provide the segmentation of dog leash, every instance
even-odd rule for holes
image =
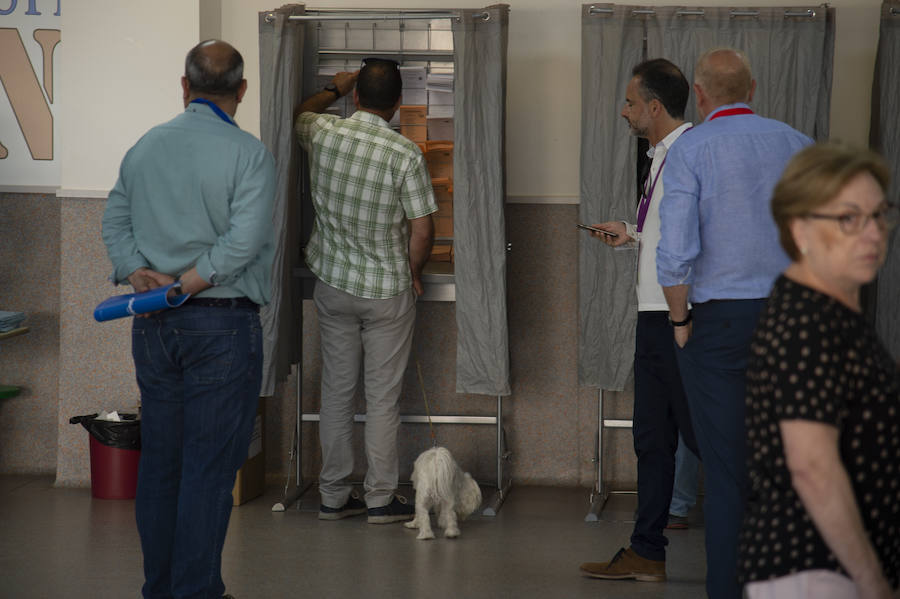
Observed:
[[[437,446],[435,433],[432,421],[423,379],[420,362],[416,358],[416,364],[419,381],[423,397],[425,407],[426,415],[427,416],[430,430],[430,434],[432,439],[433,447]]]

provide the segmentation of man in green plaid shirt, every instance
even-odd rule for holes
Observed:
[[[320,329],[323,361],[320,419],[320,435],[323,464],[319,481],[321,499],[319,519],[332,520],[368,513],[368,523],[381,524],[412,519],[415,509],[395,493],[398,483],[397,433],[399,424],[398,401],[412,343],[416,296],[424,293],[420,273],[430,253],[435,233],[431,215],[437,208],[424,156],[415,144],[390,128],[388,124],[399,106],[402,83],[396,62],[367,58],[360,72],[338,73],[324,90],[303,101],[295,113],[295,128],[301,145],[309,156],[312,199],[316,214],[313,230],[305,251],[307,265],[317,277],[314,294]],[[352,435],[355,391],[363,365],[367,408],[365,502],[352,495],[348,478],[353,472]],[[329,105],[352,90],[357,111],[347,119],[323,113]]]

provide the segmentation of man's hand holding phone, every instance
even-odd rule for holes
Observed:
[[[626,233],[625,223],[618,221],[610,221],[602,223],[590,225],[585,225],[579,224],[578,227],[587,230],[591,236],[599,239],[611,247],[615,247],[623,245],[633,240]]]

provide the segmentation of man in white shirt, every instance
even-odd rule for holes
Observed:
[[[667,151],[679,136],[692,126],[683,119],[691,87],[678,67],[663,58],[642,62],[634,68],[621,115],[628,121],[632,134],[649,140],[650,171],[642,186],[636,222],[613,221],[593,225],[607,233],[591,232],[593,236],[613,247],[638,247],[637,291],[639,315],[637,324],[634,365],[635,393],[633,424],[634,446],[638,461],[638,509],[630,547],[621,549],[609,562],[581,564],[581,570],[587,576],[604,579],[632,579],[655,582],[666,580],[665,549],[668,541],[664,535],[672,493],[679,431],[690,449],[697,453],[685,395],[676,360],[666,300],[657,281],[655,258],[660,236],[659,203],[663,196],[662,174]]]

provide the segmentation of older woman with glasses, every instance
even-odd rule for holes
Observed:
[[[878,155],[833,144],[814,145],[796,154],[773,192],[772,211],[784,249],[793,261],[776,282],[755,332],[748,372],[747,408],[748,466],[752,487],[743,522],[739,558],[739,573],[748,598],[889,598],[895,596],[900,574],[900,379],[897,366],[861,312],[860,288],[874,279],[886,256],[889,232],[897,222],[897,208],[884,201],[889,173]]]

